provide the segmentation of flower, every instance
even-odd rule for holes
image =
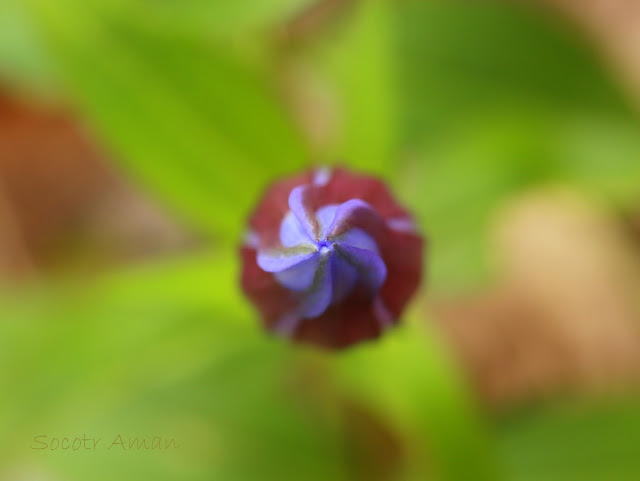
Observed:
[[[398,321],[402,311],[419,284],[421,276],[423,241],[407,211],[397,204],[381,181],[339,168],[332,171],[322,169],[279,181],[269,188],[249,221],[249,229],[241,249],[243,265],[241,284],[245,293],[257,308],[267,329],[277,334],[329,348],[342,348],[364,340],[375,338]]]

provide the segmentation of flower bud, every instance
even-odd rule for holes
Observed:
[[[408,212],[397,204],[381,181],[340,168],[332,171],[322,169],[279,181],[270,187],[250,219],[248,232],[241,249],[243,264],[241,284],[245,293],[257,308],[267,329],[277,334],[324,347],[341,348],[361,341],[378,337],[381,333],[398,322],[402,311],[421,281],[423,242]]]

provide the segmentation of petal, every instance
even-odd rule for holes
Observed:
[[[335,217],[339,204],[332,204],[332,205],[328,205],[318,209],[315,215],[319,224],[319,239],[323,239],[326,238],[329,229]]]
[[[384,224],[381,218],[373,208],[366,202],[359,199],[351,199],[339,205],[336,211],[334,219],[326,237],[333,239],[343,234],[354,227],[366,228],[366,230],[372,234],[379,231]]]
[[[298,246],[290,248],[263,250],[258,251],[256,260],[259,267],[268,272],[279,272],[289,268],[312,257],[317,251],[316,245],[310,244],[303,244]]]
[[[311,199],[311,191],[309,186],[304,185],[294,188],[291,192],[288,200],[290,209],[297,218],[309,237],[310,239],[318,240],[319,227],[313,211]]]
[[[358,270],[345,259],[341,256],[335,254],[331,256],[331,263],[333,287],[333,294],[332,303],[335,304],[343,300],[353,289],[357,283],[358,279]]]
[[[256,250],[244,247],[240,250],[243,261],[243,269],[241,279],[241,284],[244,291],[249,298],[253,302],[260,313],[266,326],[270,327],[279,319],[288,312],[294,310],[297,304],[297,300],[294,293],[278,283],[273,274],[265,271],[258,266],[256,260]]]
[[[371,251],[377,254],[379,251],[378,247],[374,239],[362,229],[357,228],[353,228],[334,238],[334,242],[345,245]]]
[[[385,263],[379,255],[369,250],[354,247],[342,244],[334,244],[334,250],[348,262],[355,267],[361,281],[373,292],[377,292],[384,283],[387,273],[387,269]]]
[[[305,318],[313,318],[318,316],[325,312],[330,304],[332,299],[332,278],[328,254],[322,257],[318,266],[314,280],[309,290],[305,292],[299,307],[301,315]]]
[[[301,174],[272,183],[266,190],[255,210],[250,217],[249,226],[258,236],[260,241],[260,247],[265,248],[273,247],[279,244],[279,230],[283,219],[290,210],[288,200],[292,190],[296,187],[311,182],[312,176],[310,172]]]
[[[319,253],[315,252],[311,257],[296,264],[284,270],[275,273],[274,275],[280,284],[294,291],[304,291],[310,288],[314,280],[321,258]]]
[[[279,235],[282,245],[286,247],[293,247],[302,244],[308,244],[312,243],[312,240],[303,226],[293,212],[289,211],[285,216],[281,224]]]

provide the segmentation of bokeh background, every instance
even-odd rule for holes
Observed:
[[[395,480],[490,481],[630,481],[640,479],[640,9],[637,0],[443,1],[379,0],[3,0],[0,4],[0,481],[146,480],[286,481]],[[399,328],[377,341],[332,354],[266,337],[238,287],[238,247],[248,213],[270,181],[305,168],[337,163],[384,178],[416,217],[430,241],[425,282]],[[33,449],[35,436],[103,439],[95,450]],[[179,449],[106,449],[119,435],[126,445],[130,439],[176,439]]]

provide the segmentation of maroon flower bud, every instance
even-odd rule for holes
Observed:
[[[243,262],[242,288],[261,314],[265,326],[275,333],[326,347],[339,348],[379,336],[383,331],[397,323],[402,311],[419,284],[421,275],[423,243],[408,213],[396,203],[383,183],[377,179],[352,173],[340,168],[333,171],[319,170],[277,182],[270,187],[250,219],[248,232],[241,250]]]

